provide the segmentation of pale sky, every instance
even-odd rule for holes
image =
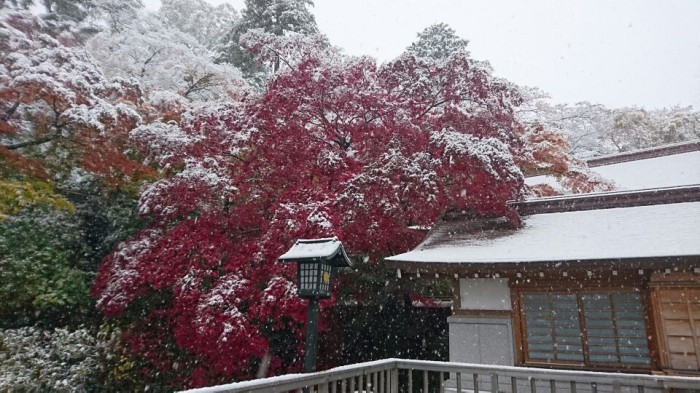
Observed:
[[[495,74],[522,85],[535,86],[551,94],[554,102],[569,102],[588,101],[614,107],[638,105],[648,109],[676,105],[691,105],[700,110],[700,0],[590,0],[586,1],[546,0],[315,0],[314,14],[321,31],[329,37],[330,41],[352,55],[369,55],[383,62],[396,58],[415,38],[417,33],[433,23],[444,22],[456,30],[457,34],[470,41],[469,48],[475,59],[488,60],[495,69]],[[244,0],[207,0],[213,4],[227,1],[240,11]],[[157,10],[160,0],[144,0],[149,9]]]

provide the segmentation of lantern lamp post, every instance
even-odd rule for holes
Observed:
[[[307,328],[305,362],[304,371],[308,373],[316,370],[317,335],[318,323],[319,299],[330,297],[331,289],[331,279],[335,268],[350,267],[352,263],[345,252],[341,242],[334,236],[333,238],[310,239],[299,239],[286,253],[279,257],[280,262],[296,262],[297,266],[298,293],[300,297],[309,299],[309,306],[307,320]]]

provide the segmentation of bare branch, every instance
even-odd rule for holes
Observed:
[[[158,48],[160,49],[156,49],[150,57],[144,61],[140,75],[142,77],[144,77],[146,70],[146,66],[152,61],[155,56],[161,52],[164,48]]]
[[[214,81],[214,74],[208,73],[199,78],[195,80],[196,74],[192,73],[185,76],[185,80],[188,84],[187,90],[182,95],[187,98],[189,94],[194,93],[201,91],[206,90],[217,85]]]

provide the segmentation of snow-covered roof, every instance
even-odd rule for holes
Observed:
[[[654,156],[655,151],[650,149],[645,151],[598,158],[591,161],[591,170],[601,175],[603,179],[612,182],[618,190],[632,190],[700,184],[700,150],[688,151],[677,153],[672,151],[665,155]],[[562,188],[551,174],[525,178],[526,184],[532,186],[538,184],[547,184],[557,189]],[[687,150],[699,144],[686,144]]]
[[[320,260],[329,260],[331,264],[338,267],[347,266],[351,266],[351,262],[347,256],[341,242],[336,237],[331,238],[309,239],[298,239],[288,252],[279,257],[280,261]]]
[[[412,251],[388,258],[387,261],[438,263],[506,263],[576,261],[684,256],[700,256],[700,201],[692,202],[578,211],[568,211],[524,216],[524,227],[510,230],[504,220],[493,220],[485,227],[477,228],[467,220],[443,222],[429,234],[422,244]]]
[[[700,151],[682,153],[633,161],[623,162],[595,167],[591,169],[598,173],[605,179],[614,183],[617,189],[628,190],[700,184]]]

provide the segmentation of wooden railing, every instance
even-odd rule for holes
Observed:
[[[395,359],[356,364],[308,374],[294,374],[229,384],[188,391],[192,393],[197,392],[218,393],[231,392],[270,393],[307,391],[314,393],[460,393],[475,392],[536,393],[557,392],[584,393],[622,392],[639,393],[678,391],[700,391],[700,377],[684,377],[640,374],[608,373],[501,366]]]

